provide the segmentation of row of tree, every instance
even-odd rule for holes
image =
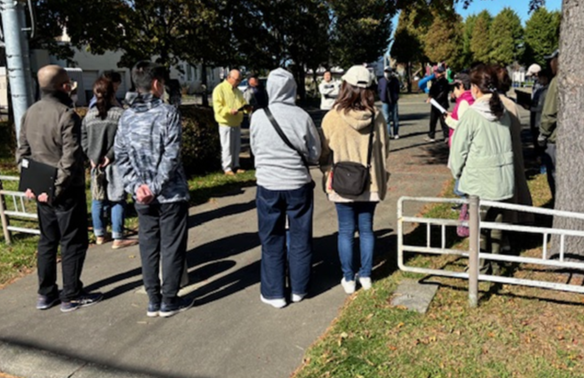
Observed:
[[[124,54],[119,65],[130,68],[137,60],[155,58],[166,66],[174,65],[180,60],[194,64],[201,63],[205,66],[245,67],[251,70],[261,70],[281,66],[289,66],[299,82],[303,82],[306,69],[315,69],[322,65],[350,65],[356,62],[368,62],[376,60],[387,49],[391,28],[391,18],[396,12],[395,3],[383,0],[363,0],[356,2],[349,0],[243,0],[237,1],[205,0],[35,0],[37,18],[41,23],[35,44],[46,47],[62,58],[72,58],[72,52],[67,45],[57,43],[55,38],[66,28],[73,46],[85,48],[98,54],[108,50],[122,50]]]
[[[561,13],[555,11],[551,12],[542,7],[534,11],[524,28],[518,15],[510,8],[505,8],[494,17],[486,10],[476,15],[470,15],[463,21],[460,15],[456,14],[453,7],[444,9],[433,9],[425,7],[415,7],[410,12],[401,12],[391,52],[392,57],[403,63],[446,62],[456,70],[468,67],[474,62],[497,63],[505,66],[517,62],[528,65],[534,63],[545,64],[544,56],[558,47]]]

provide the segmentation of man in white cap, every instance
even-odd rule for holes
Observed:
[[[535,64],[530,65],[526,74],[526,76],[533,76],[537,77],[537,76],[541,70],[541,66],[538,66],[540,65],[533,63]]]
[[[536,140],[539,134],[538,128],[537,115],[538,111],[537,106],[541,97],[542,91],[545,89],[547,92],[547,86],[549,83],[549,81],[543,84],[539,76],[541,72],[541,66],[535,63],[530,65],[526,73],[526,76],[534,78],[534,84],[532,89],[531,98],[531,106],[527,107],[528,104],[522,104],[528,110],[530,110],[530,128],[534,142]],[[541,149],[537,143],[534,143],[534,147],[537,156],[540,156],[542,152]],[[540,114],[542,109],[539,109]]]

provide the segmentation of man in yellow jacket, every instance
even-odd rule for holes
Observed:
[[[232,175],[243,172],[239,167],[239,156],[241,148],[241,124],[243,120],[243,113],[249,111],[249,106],[246,102],[242,93],[237,87],[241,80],[241,73],[235,69],[230,71],[227,77],[223,82],[216,86],[212,94],[215,119],[219,125],[219,131],[222,150],[222,167],[226,175]]]

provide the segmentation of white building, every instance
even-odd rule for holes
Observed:
[[[131,78],[130,69],[118,67],[118,63],[123,55],[123,51],[109,51],[101,55],[95,55],[84,49],[74,48],[74,55],[72,59],[75,63],[69,70],[70,75],[78,84],[77,106],[85,106],[92,96],[92,86],[96,79],[105,71],[118,71],[122,77],[122,83],[115,97],[124,98],[125,93],[131,88]],[[178,79],[183,89],[183,93],[193,94],[202,92],[202,65],[192,65],[186,62],[180,62],[176,67],[171,67],[170,78]],[[46,50],[31,50],[31,68],[34,75],[42,65],[57,64],[64,67],[68,66],[66,61],[57,59]],[[207,85],[209,93],[223,78],[226,71],[222,68],[207,68]],[[6,85],[1,83],[6,83],[6,71],[0,66],[0,107],[7,107]],[[65,30],[63,34],[58,40],[63,43],[68,43],[70,39]]]

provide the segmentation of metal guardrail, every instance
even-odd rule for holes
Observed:
[[[584,263],[565,260],[565,236],[584,237],[584,231],[558,229],[480,221],[480,207],[485,206],[521,212],[579,219],[584,221],[584,214],[572,212],[547,209],[490,201],[480,201],[475,195],[465,199],[417,197],[411,197],[403,196],[398,201],[398,267],[403,271],[423,274],[465,279],[469,279],[469,305],[475,308],[478,304],[478,281],[484,281],[520,285],[580,293],[584,293],[584,286],[493,275],[479,274],[479,259],[502,262],[525,263],[560,268],[584,270]],[[494,229],[535,234],[541,234],[543,239],[543,252],[541,258],[526,257],[480,252],[480,240],[481,230]],[[449,219],[435,219],[404,215],[404,202],[468,204],[469,220],[465,221]],[[405,252],[430,254],[453,255],[465,257],[469,259],[467,272],[463,272],[407,266],[404,258]],[[455,227],[461,225],[469,227],[469,246],[468,251],[446,248],[446,227]],[[404,245],[404,223],[415,223],[426,226],[426,246]],[[560,251],[558,260],[552,260],[548,258],[547,240],[550,235],[558,235],[560,239]],[[440,226],[440,248],[432,247],[431,232],[431,226]]]
[[[27,211],[26,204],[28,201],[25,196],[24,192],[5,190],[2,183],[4,181],[19,181],[19,178],[14,176],[6,176],[0,175],[0,218],[5,240],[7,244],[11,244],[11,232],[19,232],[40,235],[40,230],[26,227],[10,226],[10,219],[12,218],[26,220],[38,221],[38,215]],[[7,202],[11,205],[9,210],[6,199],[11,197],[12,201]]]

